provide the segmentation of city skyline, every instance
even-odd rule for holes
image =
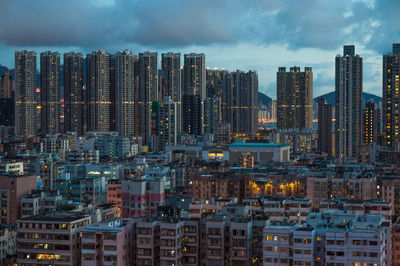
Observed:
[[[331,59],[340,53],[342,44],[355,44],[358,48],[359,54],[365,58],[364,67],[364,91],[381,96],[381,55],[390,51],[390,44],[398,41],[394,38],[400,27],[391,23],[399,10],[394,1],[350,1],[345,3],[321,1],[308,5],[306,11],[302,5],[288,1],[284,3],[269,1],[247,5],[239,1],[232,4],[225,1],[217,3],[199,3],[188,1],[182,4],[174,1],[168,3],[113,1],[69,1],[65,3],[54,3],[44,0],[39,3],[24,3],[29,7],[21,9],[21,4],[4,0],[0,5],[2,12],[0,31],[0,64],[12,67],[12,55],[15,50],[32,49],[42,52],[48,50],[56,50],[62,53],[73,50],[81,51],[85,54],[97,49],[104,49],[111,53],[127,48],[136,54],[147,50],[160,52],[203,53],[207,54],[207,66],[230,69],[257,69],[260,80],[260,91],[275,99],[275,70],[278,66],[289,65],[310,65],[314,69],[315,97],[334,90],[334,64]],[[43,18],[27,25],[26,21],[33,17]],[[22,11],[24,19],[16,21],[17,13]],[[191,21],[187,16],[195,10],[196,14]],[[152,11],[155,5],[166,12]],[[222,16],[212,16],[216,12],[224,13]],[[73,11],[74,16],[64,15]],[[75,6],[82,6],[79,10],[73,9]],[[332,26],[328,21],[337,21]]]

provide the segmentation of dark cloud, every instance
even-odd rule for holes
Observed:
[[[390,43],[400,40],[400,6],[397,0],[378,0],[374,1],[358,0],[289,0],[283,1],[273,0],[255,1],[233,0],[167,0],[113,0],[67,0],[63,1],[45,0],[0,0],[0,41],[10,46],[55,46],[60,47],[79,46],[84,48],[105,47],[112,45],[135,44],[150,47],[173,47],[222,43],[252,42],[265,45],[276,44],[286,45],[291,49],[309,48],[334,49],[346,43],[363,43],[369,48],[381,51],[390,51]]]

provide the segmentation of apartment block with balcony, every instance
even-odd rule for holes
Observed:
[[[200,245],[199,247],[200,231],[199,223],[198,221],[189,219],[190,220],[184,220],[184,225],[183,248],[183,254],[184,252],[183,264],[188,266],[192,266],[199,265],[199,255]]]
[[[322,213],[310,213],[305,224],[300,227],[296,224],[267,224],[264,230],[264,265],[327,265],[331,266],[344,265],[391,265],[391,240],[390,236],[391,226],[389,222],[384,221],[380,215],[363,215],[341,211],[329,211]],[[281,242],[283,239],[286,246],[281,247]],[[284,232],[284,237],[280,234]]]
[[[16,237],[17,233],[15,224],[9,225],[2,225],[1,223],[0,228],[0,265],[6,265],[5,261],[4,260],[8,257],[15,255],[16,247]]]
[[[229,257],[230,261],[229,265],[238,266],[244,265],[248,265],[251,263],[252,251],[252,229],[253,225],[252,221],[248,220],[237,219],[233,219],[230,223],[229,228],[230,242],[229,244],[230,248]]]
[[[138,221],[136,225],[136,247],[135,251],[136,257],[136,263],[139,265],[146,265],[153,266],[160,265],[160,226],[161,222],[156,220],[148,219],[143,219],[145,220]]]
[[[164,205],[165,201],[164,185],[163,180],[153,180],[135,179],[130,180],[125,180],[121,181],[122,189],[122,217],[128,218],[143,217],[157,217],[157,208]]]
[[[62,197],[57,190],[49,191],[33,190],[31,194],[23,195],[21,202],[22,217],[26,217],[40,214],[44,214],[49,212],[56,211],[57,207],[62,201]]]
[[[81,248],[82,259],[81,261],[82,265],[94,266],[99,265],[114,265],[118,266],[133,265],[135,260],[135,253],[133,252],[135,249],[135,233],[134,235],[135,224],[133,220],[117,218],[110,218],[112,219],[105,220],[95,224],[90,224],[82,231]]]
[[[81,259],[80,233],[91,221],[90,217],[79,214],[53,212],[53,213],[42,215],[38,215],[22,218],[17,221],[17,263],[25,265],[33,265],[37,264],[42,265],[54,264],[55,265],[72,265],[70,266],[80,265]]]
[[[161,223],[160,228],[160,266],[180,266],[185,265],[183,262],[184,253],[183,251],[184,225],[184,221],[177,221],[172,220]]]

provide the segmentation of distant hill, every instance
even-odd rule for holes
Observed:
[[[362,108],[365,108],[366,103],[370,101],[372,101],[378,105],[379,106],[382,101],[382,97],[372,94],[364,92],[363,91],[362,98]],[[329,104],[335,105],[335,92],[331,92],[320,96],[316,98],[314,98],[314,105],[316,108],[319,97],[320,98],[325,98]]]
[[[268,96],[260,92],[258,92],[258,101],[259,105],[261,105],[270,106],[272,102],[272,98],[271,98]]]

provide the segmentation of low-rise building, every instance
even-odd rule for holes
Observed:
[[[119,218],[113,218],[111,219],[105,220],[95,224],[88,225],[82,232],[81,245],[82,249],[81,265],[114,265],[121,266],[134,264],[135,237],[134,232],[135,224],[133,220],[126,220]]]
[[[44,264],[58,264],[75,266],[81,264],[80,232],[91,222],[90,217],[79,214],[67,213],[60,213],[54,212],[49,214],[32,216],[19,219],[17,223],[17,263],[25,265]]]
[[[16,251],[16,237],[17,233],[15,224],[10,225],[6,225],[0,224],[0,263],[1,265],[5,265],[4,260],[8,257],[14,256]]]
[[[279,223],[271,224],[267,224],[264,229],[264,256],[263,261],[264,265],[380,265],[391,265],[391,244],[390,236],[391,226],[389,222],[385,222],[380,215],[362,215],[354,213],[349,213],[341,211],[329,211],[324,213],[310,213],[305,224],[300,227],[296,224],[285,224]]]
[[[17,219],[21,217],[21,200],[23,196],[30,193],[37,188],[37,176],[24,176],[9,174],[0,174],[0,202],[1,200],[0,209],[0,224],[7,224],[14,223]]]

